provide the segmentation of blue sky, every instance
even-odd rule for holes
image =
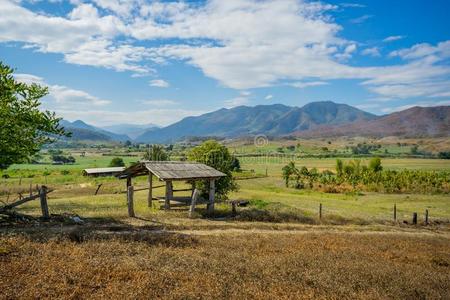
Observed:
[[[450,1],[441,0],[431,1],[326,1],[318,2],[295,0],[254,1],[246,0],[182,1],[104,0],[82,1],[0,0],[0,60],[16,68],[18,80],[48,85],[51,94],[44,99],[44,107],[69,120],[81,119],[98,126],[123,123],[167,125],[190,115],[197,115],[224,107],[279,103],[298,106],[314,101],[330,100],[349,104],[377,114],[384,114],[414,106],[450,105]]]

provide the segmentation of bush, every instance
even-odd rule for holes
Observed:
[[[111,161],[109,165],[109,167],[121,167],[125,166],[125,164],[122,158],[118,157],[114,157]]]
[[[149,147],[144,154],[143,158],[144,160],[155,161],[167,161],[169,158],[168,154],[166,152],[163,147],[164,146],[158,145],[153,145]]]

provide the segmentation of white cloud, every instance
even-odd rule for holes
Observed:
[[[398,40],[405,38],[405,36],[399,35],[394,35],[396,36],[392,36],[386,37],[387,38],[383,39],[383,42],[390,42]]]
[[[93,4],[73,0],[74,8],[67,15],[59,16],[33,12],[21,6],[21,1],[3,0],[0,4],[0,42],[23,42],[27,46],[42,52],[61,53],[67,63],[95,66],[121,71],[131,71],[137,77],[154,71],[154,65],[178,60],[199,68],[206,76],[215,79],[224,86],[240,90],[293,83],[298,87],[317,86],[334,79],[353,79],[364,80],[363,85],[380,97],[391,98],[400,98],[440,94],[448,92],[450,68],[448,62],[444,60],[449,58],[449,41],[436,45],[422,44],[392,52],[391,56],[399,56],[405,60],[395,65],[371,67],[357,67],[345,63],[357,50],[356,42],[344,39],[340,33],[342,27],[327,13],[331,10],[336,10],[338,6],[300,0],[268,0],[264,1],[236,0],[229,1],[211,0],[203,4],[187,2],[154,2],[114,0],[95,0]],[[247,95],[239,95],[239,100],[229,101],[229,104],[248,101]],[[361,52],[367,55],[377,55],[376,49],[370,48]],[[386,42],[397,40],[404,36],[392,36],[385,38]],[[371,15],[363,15],[360,20],[367,20]]]
[[[381,56],[380,51],[378,47],[370,47],[372,48],[367,48],[362,51],[361,50],[361,54],[370,56],[377,57]]]
[[[327,82],[319,81],[313,81],[309,82],[295,82],[291,84],[290,85],[297,88],[302,88],[318,86],[325,85],[329,84]]]
[[[102,99],[92,95],[84,91],[70,88],[65,86],[59,85],[54,85],[46,83],[44,79],[41,77],[30,74],[15,74],[15,78],[19,81],[29,84],[34,83],[38,84],[42,86],[47,86],[49,90],[49,94],[45,97],[43,103],[45,107],[50,109],[63,108],[78,108],[83,105],[92,106],[103,106],[108,104],[111,102],[108,100]]]
[[[265,97],[264,99],[266,100],[269,100],[273,98],[273,95],[270,94],[266,96]]]
[[[373,17],[372,15],[362,15],[362,16],[350,20],[350,23],[356,24],[360,24]]]
[[[363,8],[367,6],[362,4],[356,3],[340,3],[339,6],[347,8]]]
[[[190,116],[197,116],[206,113],[207,111],[178,109],[156,108],[154,109],[132,111],[120,111],[98,110],[75,110],[61,109],[57,111],[59,115],[63,116],[65,119],[72,120],[81,119],[87,123],[99,126],[103,126],[114,125],[122,123],[143,124],[152,123],[161,126],[165,126],[178,121],[182,118]]]
[[[389,55],[392,57],[398,56],[400,58],[409,60],[421,58],[432,55],[437,55],[441,59],[450,57],[450,41],[446,41],[438,43],[435,47],[426,43],[417,44],[410,48],[403,49],[392,51]]]
[[[152,80],[149,82],[150,86],[164,88],[168,88],[170,86],[169,82],[166,81],[161,79],[154,79],[156,80]]]
[[[178,102],[172,100],[164,99],[154,99],[152,100],[148,100],[140,101],[144,104],[150,105],[153,106],[161,107],[168,106],[172,106],[178,104]]]
[[[249,99],[246,97],[242,96],[238,96],[238,97],[233,98],[225,101],[224,103],[226,108],[232,108],[238,106],[245,105],[249,104]]]

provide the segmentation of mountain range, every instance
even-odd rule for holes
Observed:
[[[72,130],[74,139],[124,141],[129,140],[147,143],[163,143],[174,142],[188,137],[201,136],[211,136],[229,138],[260,134],[271,136],[280,136],[293,135],[301,137],[363,136],[379,137],[386,136],[405,136],[409,137],[428,136],[450,136],[450,106],[432,107],[415,107],[383,116],[378,116],[348,105],[335,103],[331,101],[309,103],[302,107],[292,107],[280,104],[269,105],[247,106],[240,106],[228,109],[224,108],[195,117],[187,117],[176,123],[160,128],[152,124],[142,125],[123,124],[100,128],[86,124],[80,120],[73,122],[64,121],[63,126]]]

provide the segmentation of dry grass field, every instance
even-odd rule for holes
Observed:
[[[73,228],[67,231],[34,229],[33,233],[3,235],[0,239],[0,299],[54,298],[75,299],[153,299],[157,298],[172,299],[385,299],[448,299],[450,295],[450,237],[448,232],[416,229],[392,229],[387,231],[361,230],[350,228],[300,228],[288,230],[277,230],[161,231],[156,228],[118,225],[102,227],[98,225],[90,231],[85,227]]]

